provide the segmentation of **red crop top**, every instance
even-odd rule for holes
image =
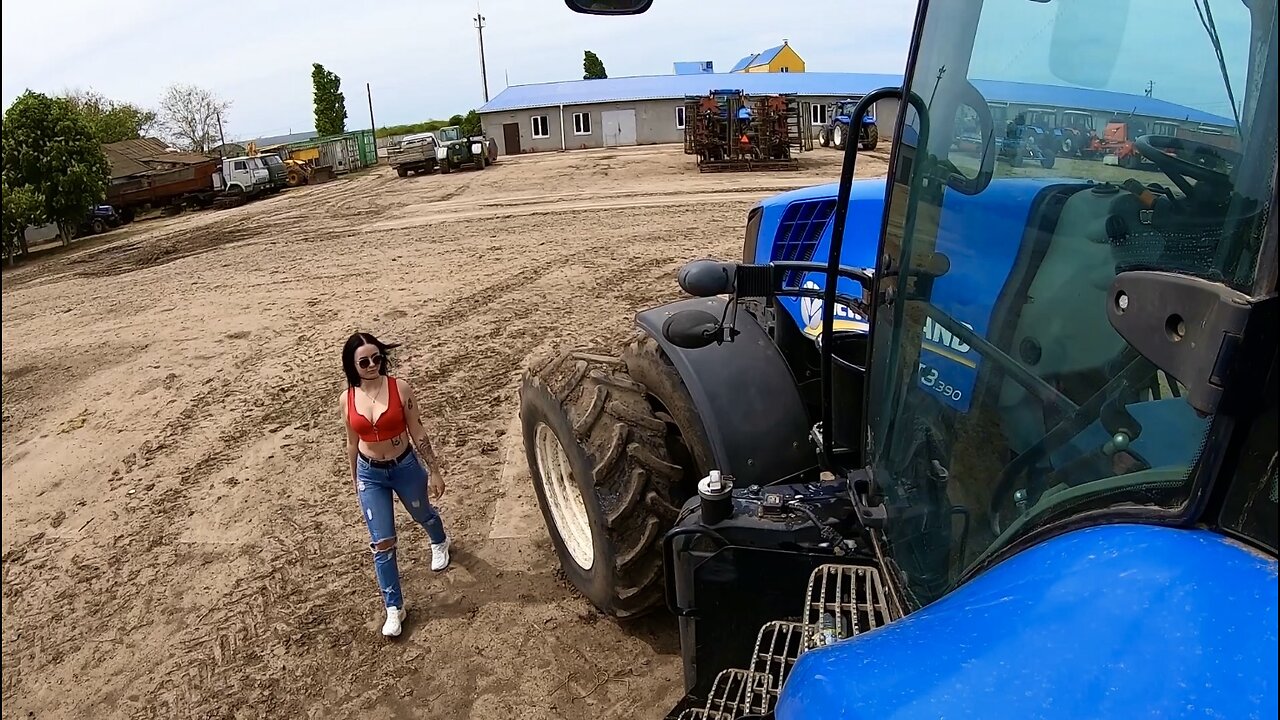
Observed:
[[[348,393],[347,419],[350,427],[364,442],[379,442],[394,439],[406,431],[407,422],[398,391],[398,384],[394,378],[386,377],[389,385],[388,406],[375,421],[371,421],[356,410],[354,398],[354,387],[349,388]]]

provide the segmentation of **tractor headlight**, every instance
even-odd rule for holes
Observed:
[[[479,143],[473,143],[471,146],[472,153],[477,155],[481,154],[483,150],[483,146]]]
[[[743,262],[749,264],[754,264],[756,261],[756,254],[763,211],[763,207],[755,206],[749,212],[746,226],[743,253]]]

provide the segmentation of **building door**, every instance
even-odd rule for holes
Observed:
[[[506,155],[517,155],[521,153],[520,136],[520,127],[519,123],[503,123],[504,151]]]
[[[613,147],[637,144],[636,118],[634,109],[601,112],[601,125],[604,147]]]

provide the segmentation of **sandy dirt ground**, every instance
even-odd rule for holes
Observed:
[[[702,175],[676,147],[514,157],[481,172],[399,179],[386,167],[231,209],[139,222],[3,274],[3,718],[659,718],[682,695],[676,624],[662,613],[624,625],[600,616],[563,581],[533,498],[515,419],[517,381],[527,355],[560,342],[609,351],[630,334],[634,311],[679,296],[674,273],[688,258],[738,256],[749,203],[776,192],[835,179],[840,156],[832,150],[807,154],[802,171],[786,173]],[[439,449],[453,468],[440,509],[455,542],[452,568],[432,574],[427,537],[400,515],[400,562],[410,615],[404,635],[390,643],[379,635],[382,613],[363,524],[345,462],[335,400],[343,386],[338,349],[359,328],[398,343],[396,371],[424,395]],[[884,149],[859,161],[859,175],[884,174]]]

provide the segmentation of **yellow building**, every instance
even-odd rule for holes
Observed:
[[[805,62],[784,39],[783,44],[769,49],[757,54],[747,56],[738,61],[729,72],[746,72],[750,73],[777,72],[805,72]]]

